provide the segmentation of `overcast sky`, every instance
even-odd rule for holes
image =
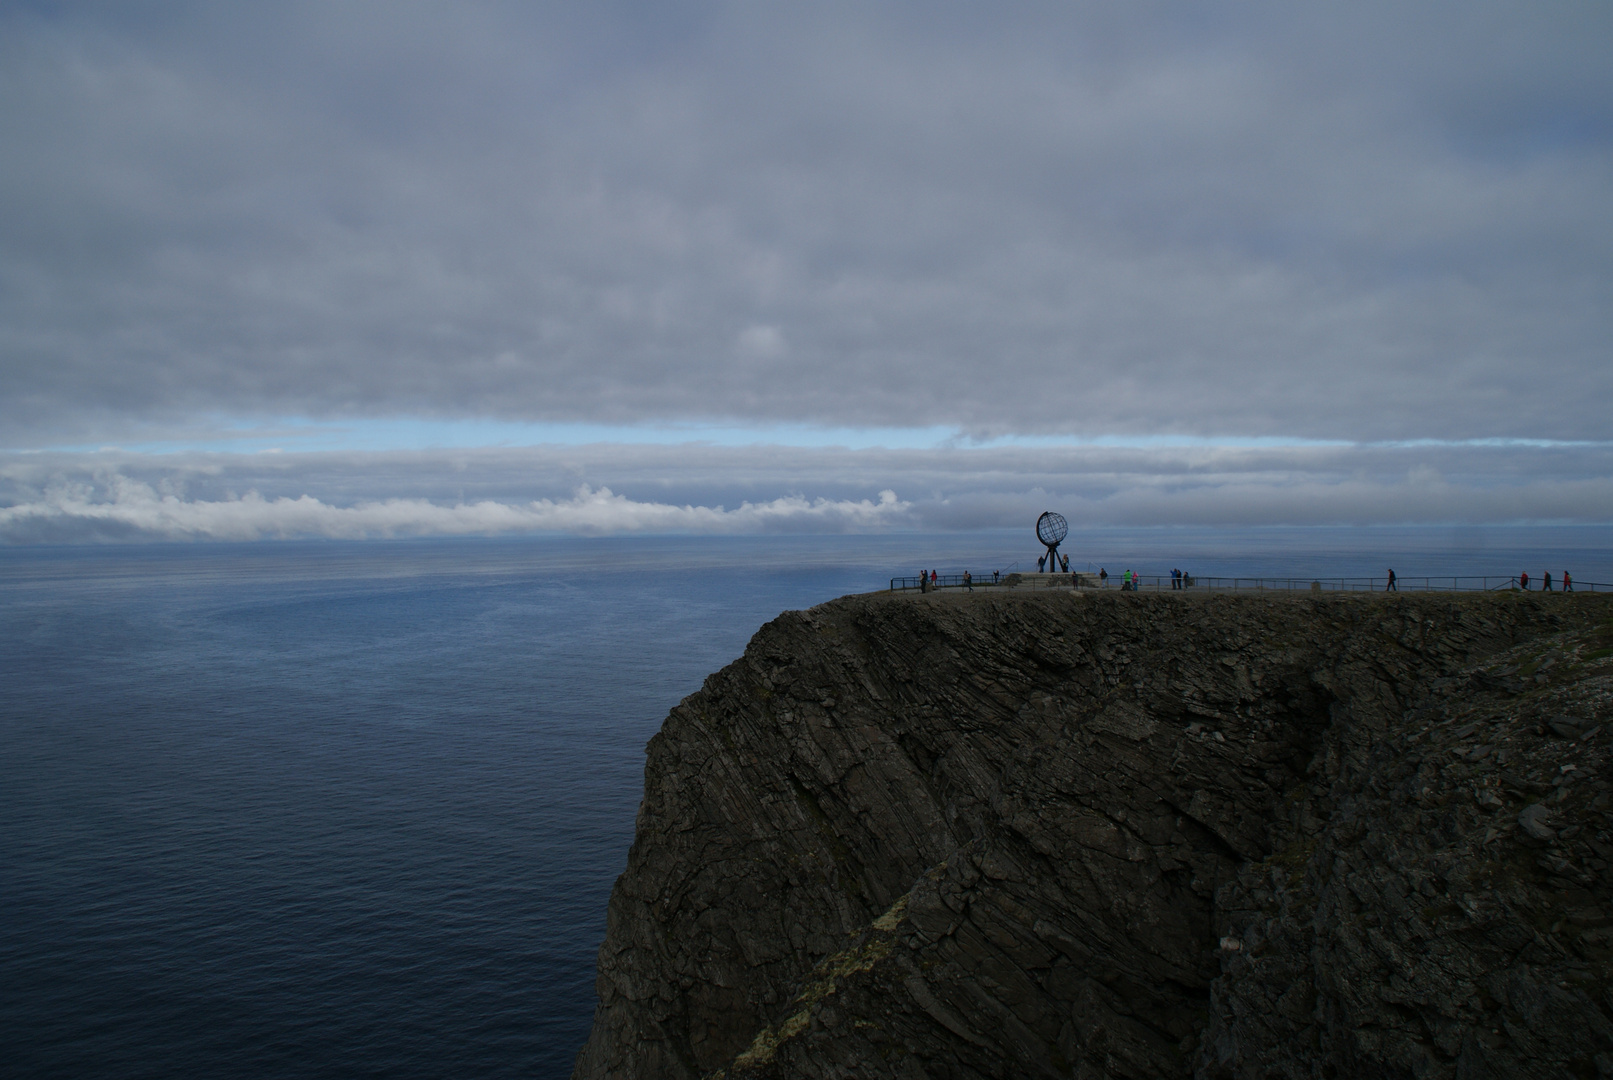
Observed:
[[[1605,3],[1105,4],[345,4],[0,3],[0,538],[97,536],[108,519],[137,534],[207,536],[518,530],[957,527],[1010,524],[1047,501],[1096,521],[1613,520],[1613,7]],[[390,499],[402,524],[362,515]],[[203,528],[219,514],[258,525]]]

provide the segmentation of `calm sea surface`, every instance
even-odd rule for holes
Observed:
[[[1036,551],[1018,532],[916,537],[433,541],[0,549],[0,1051],[6,1076],[565,1076],[587,1031],[608,888],[623,866],[642,784],[643,747],[671,706],[740,652],[754,629],[774,616],[919,570],[1033,568]],[[1071,537],[1072,564],[1217,575],[1486,574],[1571,570],[1579,580],[1613,581],[1613,543],[1605,529],[1155,531],[1095,531]]]

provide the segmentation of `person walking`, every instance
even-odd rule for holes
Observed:
[[[1396,575],[1394,569],[1388,569],[1387,573],[1388,575],[1386,587],[1386,591],[1398,591]]]
[[[1572,591],[1572,582],[1568,571],[1562,571],[1562,592]]]
[[[1107,588],[1107,581],[1109,576],[1105,568],[1100,567],[1099,578],[1101,587]]]
[[[1547,570],[1543,576],[1543,587],[1542,591],[1553,591],[1553,581],[1551,573]]]
[[[1529,587],[1529,577],[1526,571],[1521,573],[1519,577],[1520,587],[1523,591],[1528,591]]]

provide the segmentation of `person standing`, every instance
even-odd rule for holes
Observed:
[[[1562,592],[1572,591],[1572,582],[1568,571],[1562,571]]]
[[[929,574],[930,582],[932,589],[937,587],[938,576],[936,570],[932,569]]]
[[[972,575],[970,571],[966,570],[963,575],[963,581],[967,590],[972,592]]]
[[[1107,581],[1109,576],[1105,568],[1100,567],[1099,577],[1100,583],[1103,588],[1107,588]]]
[[[1553,591],[1553,581],[1551,573],[1547,570],[1543,576],[1543,587],[1542,591]]]
[[[1388,577],[1386,587],[1386,591],[1394,591],[1398,592],[1397,581],[1395,572],[1392,568],[1387,571]]]
[[[1528,591],[1529,587],[1529,577],[1526,571],[1521,573],[1519,578],[1520,588],[1524,591]]]

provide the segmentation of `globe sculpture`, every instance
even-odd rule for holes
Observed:
[[[1038,518],[1036,526],[1037,537],[1047,548],[1047,567],[1050,572],[1058,572],[1057,547],[1068,534],[1068,525],[1066,519],[1058,513],[1047,511]]]

